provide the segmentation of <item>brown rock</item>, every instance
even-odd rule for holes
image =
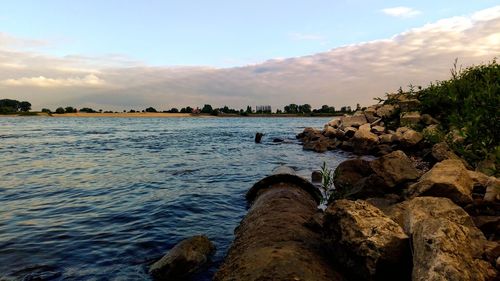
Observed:
[[[350,138],[352,138],[355,134],[357,130],[356,128],[352,127],[347,127],[343,130],[344,132],[345,137]]]
[[[368,153],[378,142],[378,136],[370,132],[370,128],[371,129],[369,124],[363,124],[365,125],[361,125],[354,135],[353,140],[352,139],[354,146],[354,152],[357,153],[361,154]]]
[[[365,118],[364,114],[360,114],[362,115],[343,116],[340,119],[341,125],[343,128],[352,127],[358,127],[366,123],[367,123],[366,116]]]
[[[176,245],[164,256],[150,267],[149,272],[155,280],[172,280],[183,279],[197,271],[209,261],[210,257],[215,252],[215,246],[205,235],[198,235],[184,240]]]
[[[385,118],[389,118],[390,117],[395,113],[396,109],[393,105],[387,104],[384,105],[377,109],[376,114],[377,116]]]
[[[336,131],[338,131],[334,128],[330,126],[325,126],[325,127],[322,133],[325,137],[333,138],[336,137]]]
[[[331,120],[327,123],[328,125],[329,126],[330,126],[334,128],[338,128],[340,125],[340,118],[335,118]]]
[[[445,197],[450,199],[457,204],[462,206],[472,202],[472,181],[468,173],[463,164],[460,160],[445,160],[445,161],[438,163],[429,171],[422,176],[418,182],[410,186],[408,190],[409,195],[413,197],[418,196],[424,196]]]
[[[470,228],[460,225],[443,218],[429,218],[427,219],[418,221],[414,228],[412,237],[413,253],[413,267],[412,280],[416,281],[439,280],[487,280],[495,276],[496,273],[493,267],[487,262],[480,259],[483,252],[484,244],[486,240],[482,239],[475,239]]]
[[[404,132],[399,140],[400,144],[406,147],[410,147],[414,146],[420,142],[423,138],[423,135],[415,130],[409,129]]]
[[[410,266],[405,262],[409,260],[409,242],[408,237],[396,223],[382,213],[379,209],[364,201],[337,200],[326,209],[324,221],[324,237],[330,250],[332,260],[342,265],[358,278],[365,280],[409,280],[409,270]]]
[[[424,124],[428,125],[432,125],[439,124],[439,121],[433,118],[431,115],[427,114],[422,114],[421,116],[421,120]]]
[[[402,113],[400,117],[400,123],[404,126],[410,126],[412,127],[418,125],[418,124],[420,121],[421,117],[419,112],[404,112],[406,113]]]
[[[417,179],[420,175],[418,171],[414,166],[412,162],[406,155],[402,150],[398,150],[370,162],[370,165],[373,171],[379,176],[384,179],[385,186],[392,188],[402,183],[413,180]]]
[[[360,159],[350,159],[352,160],[347,160],[339,164],[335,170],[334,175],[334,184],[337,191],[342,193],[346,193],[353,188],[356,183],[363,178],[368,176],[372,174],[373,172],[368,161]]]
[[[449,147],[447,143],[443,142],[442,142],[435,144],[432,148],[432,156],[439,162],[449,159],[460,159]]]
[[[378,135],[382,135],[385,131],[385,127],[381,126],[372,126],[371,128],[371,132],[376,134]]]
[[[392,143],[393,139],[393,135],[391,134],[384,134],[379,136],[379,142],[383,144],[388,144]]]

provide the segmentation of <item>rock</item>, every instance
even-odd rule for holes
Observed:
[[[383,105],[376,110],[376,115],[383,118],[389,118],[396,112],[396,108],[392,105],[388,104],[384,104],[386,105]]]
[[[483,247],[486,240],[474,239],[474,235],[470,234],[470,228],[454,223],[444,218],[430,218],[420,221],[415,225],[412,237],[413,253],[413,265],[412,280],[416,281],[439,280],[487,280],[495,276],[495,271],[489,263],[480,259],[483,252]]]
[[[284,142],[284,139],[280,138],[275,138],[274,137],[273,142],[276,143]]]
[[[149,272],[156,280],[161,280],[184,279],[189,275],[197,271],[209,261],[210,257],[215,252],[215,246],[205,235],[199,235],[188,238],[182,241],[176,245],[164,256],[150,267]]]
[[[487,238],[492,239],[497,239],[500,237],[495,237],[500,235],[500,216],[473,216],[472,218],[476,227],[480,229]]]
[[[378,119],[378,117],[376,115],[376,108],[372,106],[370,106],[364,110],[364,114],[369,124],[370,123],[371,123]]]
[[[383,144],[388,144],[392,143],[393,139],[393,135],[391,134],[384,134],[379,136],[379,142]]]
[[[383,156],[389,154],[393,152],[393,149],[391,145],[385,144],[379,144],[372,150],[373,154],[380,157],[381,156]]]
[[[360,126],[358,130],[356,132],[353,137],[354,151],[355,153],[364,154],[369,152],[378,142],[378,136],[370,132],[371,129],[369,124],[365,124],[361,126]]]
[[[303,149],[306,150],[311,150],[320,153],[326,152],[328,149],[331,143],[326,138],[322,138],[317,140],[306,142],[308,143],[304,143]]]
[[[344,129],[344,133],[345,137],[350,138],[352,138],[355,134],[357,130],[356,128],[352,127],[348,127]]]
[[[343,141],[340,146],[341,149],[347,151],[352,151],[354,146],[353,147],[353,143],[350,141]]]
[[[343,130],[339,129],[335,129],[335,134],[334,134],[337,139],[339,139],[339,140],[344,138],[345,134],[345,132]]]
[[[472,180],[475,187],[478,186],[484,189],[485,191],[484,197],[482,199],[492,202],[495,201],[500,201],[500,179],[493,176],[489,176],[480,172],[471,171],[467,171],[469,175]]]
[[[338,128],[340,125],[340,118],[335,118],[331,120],[327,123],[327,125],[332,127],[334,128]]]
[[[321,183],[322,181],[322,175],[321,171],[316,171],[318,170],[314,171],[313,171],[311,175],[311,179],[313,183]]]
[[[441,142],[434,145],[433,144],[432,151],[432,155],[435,160],[439,162],[449,159],[461,159],[451,150],[446,142]]]
[[[363,178],[362,178],[355,183],[350,189],[343,190],[339,190],[340,197],[344,198],[353,199],[365,199],[375,197],[380,197],[385,195],[386,191],[384,180],[376,174],[372,174],[368,176]]]
[[[423,138],[422,134],[414,130],[410,129],[406,127],[400,127],[402,128],[398,128],[396,132],[393,136],[393,141],[395,141],[399,142],[402,146],[406,147],[410,147],[414,146],[420,142]]]
[[[400,199],[399,195],[393,194],[387,194],[383,196],[385,197],[377,197],[367,198],[366,201],[367,202],[380,209],[385,212],[384,210],[390,208],[396,204]]]
[[[325,126],[325,128],[322,133],[325,137],[334,138],[336,137],[336,131],[338,130],[330,126]]]
[[[258,132],[257,132],[255,136],[255,143],[260,143],[263,136],[263,134]]]
[[[488,241],[485,243],[484,250],[484,254],[483,254],[486,260],[492,264],[492,266],[496,266],[496,261],[499,256],[500,258],[500,243],[495,241]]]
[[[406,126],[414,127],[415,126],[420,122],[421,117],[419,112],[404,112],[406,113],[402,113],[400,117],[400,121],[401,125]]]
[[[331,255],[332,260],[342,265],[360,280],[409,280],[410,265],[406,262],[410,260],[409,239],[400,226],[382,213],[379,209],[364,201],[337,200],[326,209],[324,220],[323,235]]]
[[[341,124],[342,128],[353,127],[358,127],[366,123],[367,123],[366,116],[365,118],[364,114],[362,115],[342,116],[340,119]]]
[[[408,190],[409,195],[413,197],[418,196],[429,196],[450,198],[455,203],[462,206],[472,202],[472,198],[471,195],[473,182],[463,164],[460,160],[445,160],[445,161],[438,163],[429,171],[422,176],[418,182],[410,186]]]
[[[421,120],[424,124],[428,125],[432,125],[439,124],[439,121],[433,118],[431,115],[427,114],[422,114],[421,116]]]
[[[375,173],[379,176],[384,179],[385,186],[392,188],[400,184],[417,179],[421,175],[418,171],[414,166],[412,161],[408,158],[404,152],[400,150],[398,150],[370,162],[370,166]]]
[[[374,126],[372,127],[371,128],[371,132],[376,134],[378,135],[382,135],[385,131],[385,127],[381,126]]]
[[[402,226],[406,234],[411,235],[414,231],[416,224],[422,220],[442,218],[454,223],[464,226],[471,229],[470,232],[476,239],[482,239],[483,237],[480,231],[476,228],[472,219],[466,211],[447,198],[437,197],[418,197],[407,201],[398,208],[394,208],[392,215],[390,217],[403,224]],[[397,210],[399,210],[400,214],[397,214]]]
[[[373,172],[368,161],[360,159],[351,159],[343,162],[339,164],[335,170],[334,175],[334,183],[336,191],[341,193],[345,193],[352,189],[357,182],[363,178],[368,176],[372,174]]]
[[[420,105],[420,101],[416,99],[403,97],[398,103],[399,106],[402,112],[407,112],[414,111],[418,110]]]
[[[497,170],[495,162],[495,160],[491,159],[484,159],[477,164],[476,171],[481,172],[489,176],[493,176],[494,175],[496,170]]]

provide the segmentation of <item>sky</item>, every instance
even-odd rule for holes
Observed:
[[[339,1],[301,0],[206,1],[108,0],[64,1],[48,0],[42,1],[2,0],[0,7],[0,97],[30,100],[34,109],[70,105],[78,107],[88,106],[116,110],[152,106],[162,109],[185,106],[201,106],[205,103],[242,108],[251,105],[269,104],[276,108],[291,103],[308,103],[318,107],[324,104],[337,106],[373,103],[373,98],[410,84],[427,85],[432,81],[446,79],[456,57],[463,66],[487,62],[500,55],[500,2],[487,0],[461,1],[368,1],[347,0]]]

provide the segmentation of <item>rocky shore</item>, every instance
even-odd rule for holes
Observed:
[[[292,170],[283,168],[255,184],[246,195],[250,210],[235,231],[235,239],[223,263],[215,275],[214,280],[457,280],[500,280],[500,180],[479,165],[475,169],[453,151],[446,142],[434,142],[429,139],[439,126],[439,121],[431,116],[417,112],[418,100],[401,98],[397,104],[375,105],[348,116],[330,120],[321,131],[308,127],[296,137],[302,141],[304,149],[319,152],[336,149],[351,151],[358,155],[374,155],[375,159],[354,158],[341,163],[333,173],[334,188],[325,210],[316,208],[325,199],[311,182],[296,176]],[[206,263],[211,247],[187,246],[183,244],[163,259],[163,263],[179,256],[190,262],[183,274]],[[460,142],[460,136],[447,131],[449,141]],[[321,173],[315,172],[312,181],[321,180]],[[157,262],[151,271],[162,272]],[[183,254],[178,254],[181,248],[189,249]]]

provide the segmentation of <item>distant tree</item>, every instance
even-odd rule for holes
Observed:
[[[46,113],[51,113],[51,110],[46,108],[43,108],[41,111],[41,112]]]
[[[361,109],[361,107],[359,103],[357,103],[356,107],[356,111],[362,110]]]
[[[55,112],[55,113],[60,114],[64,114],[65,113],[65,109],[61,107],[58,107]]]
[[[77,112],[76,108],[74,108],[70,106],[69,106],[65,108],[65,113],[75,113]]]
[[[177,113],[180,111],[176,108],[171,108],[169,112],[172,113]]]
[[[205,104],[203,108],[201,109],[201,113],[208,113],[208,114],[212,113],[213,109],[211,105],[209,104]]]
[[[126,110],[123,110],[123,113],[126,113]]]
[[[300,105],[299,108],[299,113],[304,113],[306,114],[311,113],[312,109],[311,111],[311,105],[309,104],[303,104],[305,105]]]
[[[285,113],[294,114],[298,113],[298,110],[299,108],[297,104],[292,104],[288,105],[284,107],[284,111]]]
[[[218,116],[220,113],[219,109],[214,109],[213,111],[212,109],[212,112],[209,113],[214,116]]]
[[[280,109],[277,109],[276,112],[276,114],[281,114],[284,112]]]
[[[99,113],[102,113],[104,111],[101,109],[99,109]]]
[[[152,107],[149,107],[144,110],[147,112],[157,112],[157,110],[156,109]]]
[[[78,111],[82,112],[91,113],[95,113],[96,111],[91,108],[83,107],[85,108],[82,108]]]
[[[246,112],[247,114],[251,114],[253,111],[252,112],[252,107],[251,106],[247,106]]]
[[[137,112],[133,109],[130,109],[129,111],[130,113],[134,113]]]
[[[0,112],[3,113],[9,113],[16,112],[18,111],[20,102],[16,100],[7,99],[4,99],[0,100]]]
[[[224,113],[230,113],[231,110],[230,110],[228,106],[225,105],[220,111],[222,111]]]
[[[19,110],[23,112],[29,112],[27,111],[31,110],[31,103],[30,103],[26,101],[23,101],[19,103]]]

